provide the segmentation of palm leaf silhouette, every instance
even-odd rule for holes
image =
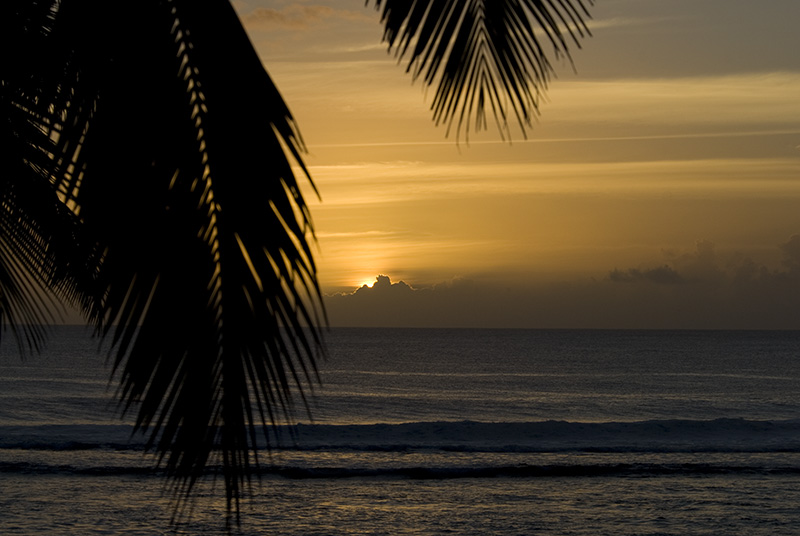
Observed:
[[[78,218],[64,203],[54,186],[58,165],[55,158],[56,144],[52,132],[58,116],[63,110],[57,73],[64,59],[54,27],[57,1],[5,2],[0,9],[0,46],[4,52],[0,70],[0,108],[3,120],[0,124],[0,139],[3,149],[0,153],[0,320],[3,330],[9,329],[23,351],[27,348],[38,349],[46,336],[43,325],[58,317],[60,310],[57,303],[47,292],[53,292],[61,300],[91,308],[90,302],[81,293],[92,285],[94,263],[97,259],[95,244],[84,235]]]
[[[38,172],[10,173],[19,182],[45,181],[50,199],[93,241],[96,258],[85,256],[88,285],[73,285],[88,316],[113,343],[123,411],[136,413],[136,427],[148,433],[149,443],[182,492],[189,492],[210,462],[221,462],[229,508],[237,507],[259,431],[291,414],[293,398],[315,377],[314,359],[322,346],[318,331],[305,328],[324,324],[309,239],[313,235],[309,213],[293,172],[290,157],[301,164],[302,141],[289,111],[263,67],[228,1],[205,1],[201,7],[185,0],[141,2],[127,7],[96,1],[65,0],[31,16],[40,26],[57,61],[36,84],[38,109],[28,110],[33,131],[19,133],[19,119],[10,123],[41,163]],[[37,270],[48,248],[14,230],[13,223],[3,227],[4,241],[20,245],[2,253],[6,274],[22,274],[13,286],[2,280],[4,297],[16,288],[24,291],[16,301],[27,305],[27,316],[18,317],[12,301],[2,307],[9,321],[45,320],[49,313],[34,289],[48,285]],[[25,88],[9,95],[12,108],[24,109]],[[96,24],[94,15],[101,11],[112,24]],[[9,87],[21,77],[3,73]],[[41,219],[39,212],[27,214],[34,223]]]
[[[249,472],[249,454],[255,451],[256,429],[277,421],[276,411],[291,411],[292,388],[312,378],[314,354],[321,344],[317,331],[306,332],[302,326],[322,324],[307,302],[320,295],[307,236],[311,231],[309,214],[283,147],[299,162],[302,145],[294,121],[256,54],[228,1],[208,1],[199,9],[189,1],[148,3],[118,16],[127,18],[124,33],[118,28],[84,28],[95,39],[78,52],[90,75],[98,78],[99,93],[79,157],[72,162],[83,174],[70,177],[63,189],[74,192],[83,220],[106,248],[98,277],[103,330],[113,330],[125,410],[137,409],[137,426],[149,432],[150,444],[188,493],[214,456],[221,458],[228,501],[238,504],[241,487]],[[78,10],[70,15],[76,25],[90,18]]]
[[[487,126],[486,110],[491,109],[501,135],[508,135],[508,119],[515,118],[524,136],[538,110],[539,100],[553,73],[553,68],[542,42],[548,42],[557,58],[561,53],[570,58],[569,43],[580,46],[579,38],[590,33],[584,19],[589,15],[584,0],[375,0],[376,9],[383,6],[382,19],[385,25],[384,39],[400,58],[408,57],[408,69],[415,79],[422,77],[427,86],[439,81],[431,106],[436,124],[446,124],[448,134],[455,123],[457,135],[463,130],[468,138],[471,126],[477,131]]]
[[[324,348],[318,327],[325,323],[311,246],[314,234],[309,211],[291,166],[296,163],[309,180],[301,156],[305,148],[293,117],[261,63],[228,0],[144,0],[131,4],[93,0],[8,0],[0,6],[0,47],[23,51],[17,55],[4,54],[0,69],[0,108],[5,114],[0,139],[11,150],[0,152],[0,317],[20,343],[35,350],[45,337],[40,326],[57,314],[53,299],[77,305],[112,345],[122,411],[135,414],[136,428],[147,434],[149,446],[174,480],[179,498],[189,494],[210,464],[220,464],[229,511],[238,513],[241,494],[251,475],[260,435],[270,439],[270,427],[288,418],[316,378],[315,361]],[[439,85],[433,103],[434,119],[460,131],[486,127],[486,108],[491,108],[503,132],[511,115],[527,128],[552,69],[540,41],[549,40],[556,54],[568,54],[567,41],[585,33],[582,1],[376,0],[376,8],[382,7],[386,41],[408,60],[412,75]]]

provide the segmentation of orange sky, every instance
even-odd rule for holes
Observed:
[[[414,83],[380,43],[379,15],[360,0],[292,2],[264,0],[236,0],[236,6],[266,66],[298,120],[309,151],[307,163],[323,199],[318,203],[308,191],[319,242],[317,259],[332,325],[432,325],[542,327],[800,327],[800,245],[790,240],[800,233],[800,38],[793,26],[800,17],[797,0],[670,0],[598,0],[590,26],[595,35],[573,52],[575,73],[568,62],[555,62],[557,72],[528,141],[514,131],[512,145],[501,141],[495,129],[472,135],[466,145],[432,123],[424,87]],[[381,273],[391,278],[373,288],[350,294]]]

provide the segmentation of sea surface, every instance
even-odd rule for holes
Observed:
[[[320,365],[321,382],[311,399],[311,417],[298,407],[296,425],[285,429],[279,447],[264,457],[260,480],[243,503],[241,525],[233,534],[252,535],[672,535],[800,535],[800,331],[639,331],[415,329],[331,329],[327,336],[330,357]],[[225,498],[221,485],[201,485],[191,515],[172,525],[173,503],[138,436],[131,437],[131,423],[119,419],[104,355],[84,328],[59,327],[42,354],[21,359],[8,339],[0,347],[0,535],[103,535],[224,534]]]

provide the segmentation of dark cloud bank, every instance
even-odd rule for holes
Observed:
[[[694,251],[683,254],[665,253],[665,261],[662,265],[610,270],[602,280],[589,280],[537,286],[502,286],[457,279],[428,288],[414,288],[402,281],[392,283],[386,275],[378,276],[372,288],[364,286],[352,293],[327,296],[325,301],[332,326],[395,327],[502,327],[525,328],[780,329],[800,329],[800,234],[781,245],[782,262],[780,268],[770,269],[741,254],[724,257],[716,253],[713,244],[707,241],[698,242]]]

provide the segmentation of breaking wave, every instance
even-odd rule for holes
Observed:
[[[277,450],[311,451],[318,450],[393,451],[492,452],[789,452],[800,451],[800,420],[762,421],[739,419],[717,419],[708,421],[692,420],[663,420],[593,423],[558,421],[491,423],[469,421],[451,422],[414,422],[398,424],[301,424],[277,427],[270,439],[269,448]],[[0,426],[0,449],[51,450],[144,450],[144,437],[134,433],[130,425],[54,425],[20,426]]]

